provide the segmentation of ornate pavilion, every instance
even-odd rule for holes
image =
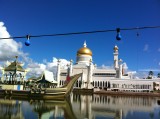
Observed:
[[[9,62],[8,66],[7,66],[3,68],[2,69],[2,76],[1,80],[4,84],[6,82],[10,84],[18,82],[16,83],[23,83],[23,82],[26,78],[26,74],[28,71],[22,67],[23,65],[23,64],[17,61],[18,56],[17,55],[15,61],[11,62]]]

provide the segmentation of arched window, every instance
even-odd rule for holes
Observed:
[[[79,81],[76,82],[76,87],[78,87],[78,83]]]
[[[107,80],[105,83],[105,87],[107,87]]]
[[[77,81],[79,82],[79,87],[81,87],[81,81]]]
[[[108,88],[110,88],[110,82],[108,82]]]
[[[100,82],[100,87],[102,87],[102,82]]]
[[[105,84],[103,80],[103,87],[105,87]]]
[[[97,87],[97,81],[95,81],[95,87]]]
[[[61,79],[60,81],[60,86],[61,84]]]
[[[10,76],[9,80],[12,80],[12,72],[9,72],[9,76]]]
[[[93,88],[95,85],[93,80],[93,82]]]

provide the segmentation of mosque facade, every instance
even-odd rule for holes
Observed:
[[[98,68],[97,67],[92,61],[92,52],[87,46],[86,42],[84,42],[83,47],[78,50],[77,53],[76,58],[76,62],[74,65],[72,60],[70,60],[70,64],[67,65],[68,68],[67,69],[61,68],[61,62],[62,61],[58,60],[57,72],[57,76],[58,86],[63,86],[68,76],[71,76],[80,73],[82,73],[82,77],[78,79],[77,84],[76,82],[75,88],[88,89],[94,89],[92,88],[99,90],[99,89],[110,90],[114,90],[133,91],[152,91],[153,89],[153,80],[143,79],[142,80],[134,79],[133,78],[131,73],[124,74],[124,69],[122,64],[122,60],[118,58],[119,53],[119,49],[118,46],[115,45],[113,49],[113,60],[114,64],[113,68],[106,69]]]

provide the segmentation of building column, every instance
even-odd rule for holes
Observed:
[[[58,59],[57,64],[57,87],[61,86],[59,85],[60,79],[60,63],[61,63],[60,59]]]
[[[24,81],[26,79],[26,75],[29,70],[25,70],[24,74],[23,75],[24,79],[23,77]]]
[[[86,78],[87,78],[84,74],[83,70],[82,70],[81,83],[81,88],[87,88],[87,84],[86,86],[87,82]]]
[[[73,60],[71,58],[70,63],[70,65],[69,76],[72,76],[73,68]]]
[[[92,77],[93,71],[93,67],[92,60],[90,60],[89,69],[89,81],[86,83],[88,83],[88,87],[89,89],[93,88],[93,83],[92,85],[93,81]]]
[[[117,78],[122,78],[122,59],[120,59],[119,62],[119,77]]]

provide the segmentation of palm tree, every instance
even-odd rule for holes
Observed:
[[[153,71],[149,71],[149,75],[153,76],[154,72],[153,74]]]
[[[147,78],[150,79],[152,79],[153,73],[154,75],[153,71],[149,71],[148,76]]]
[[[157,77],[160,78],[160,73],[159,74],[158,72]]]

